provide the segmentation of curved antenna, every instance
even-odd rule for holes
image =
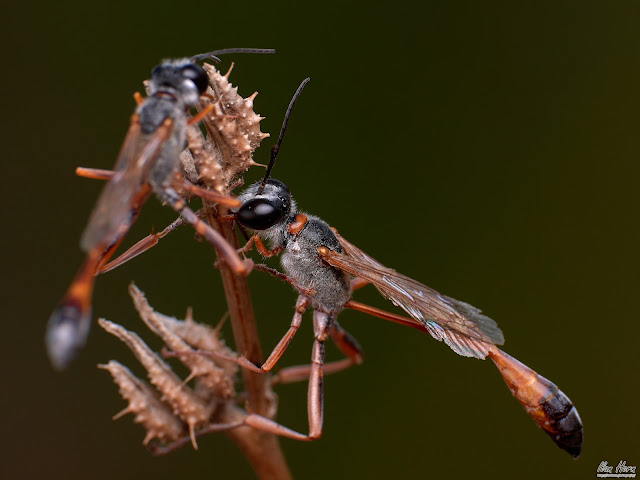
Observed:
[[[209,52],[192,56],[190,59],[192,62],[196,62],[207,59],[212,60],[218,63],[221,61],[216,55],[221,55],[235,53],[250,53],[267,54],[271,54],[275,53],[275,49],[244,48],[230,48],[224,49],[216,50]]]
[[[308,77],[302,81],[291,100],[286,112],[278,139],[275,145],[272,146],[270,153],[270,160],[265,175],[261,181],[258,189],[256,195],[260,195],[264,188],[266,181],[269,177],[276,160],[287,126],[293,107],[306,84],[310,81],[310,77]]]

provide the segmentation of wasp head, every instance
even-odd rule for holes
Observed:
[[[166,61],[154,68],[151,73],[149,90],[149,94],[164,92],[175,96],[181,98],[185,105],[189,106],[194,105],[202,94],[206,91],[208,84],[208,76],[202,67],[188,59]]]
[[[243,204],[236,212],[236,220],[241,224],[251,229],[261,231],[268,230],[284,223],[285,221],[295,209],[295,203],[291,197],[290,192],[287,186],[281,182],[272,178],[268,178],[262,185],[262,182],[257,182],[242,193],[238,198]]]

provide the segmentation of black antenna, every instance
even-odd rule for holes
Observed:
[[[207,59],[212,60],[218,63],[221,61],[216,55],[221,55],[235,53],[250,53],[267,54],[271,54],[275,53],[275,49],[244,48],[230,48],[226,49],[216,50],[209,52],[192,56],[190,59],[192,62],[196,62]]]
[[[305,85],[311,80],[308,77],[302,81],[291,100],[286,112],[279,136],[276,144],[272,146],[270,153],[270,160],[265,175],[261,181],[258,189],[256,195],[260,195],[264,188],[267,179],[268,179],[277,157],[292,110]]]

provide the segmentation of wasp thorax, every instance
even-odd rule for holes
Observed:
[[[283,222],[290,215],[292,208],[292,201],[288,188],[280,181],[273,179],[268,179],[263,186],[260,181],[248,188],[239,198],[243,203],[236,213],[236,218],[239,223],[249,228],[256,230],[267,230]]]

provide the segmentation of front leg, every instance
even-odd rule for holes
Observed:
[[[301,286],[296,283],[294,279],[285,274],[263,264],[254,264],[253,269],[265,272],[279,279],[295,288],[301,295],[308,296],[312,296],[316,295],[316,291],[312,288],[306,288]]]
[[[245,253],[249,252],[254,245],[260,254],[264,257],[268,258],[276,255],[283,250],[282,246],[275,247],[274,249],[268,249],[257,235],[253,235],[246,243],[244,246],[237,250],[239,254],[240,253]]]
[[[233,362],[242,367],[257,373],[263,373],[268,372],[274,367],[285,351],[295,335],[301,323],[303,314],[306,310],[310,302],[310,298],[304,295],[300,295],[296,303],[294,315],[290,326],[288,330],[272,351],[264,363],[260,366],[256,365],[243,356],[239,357],[232,357],[213,352],[200,351],[199,354],[216,357],[225,360]]]

